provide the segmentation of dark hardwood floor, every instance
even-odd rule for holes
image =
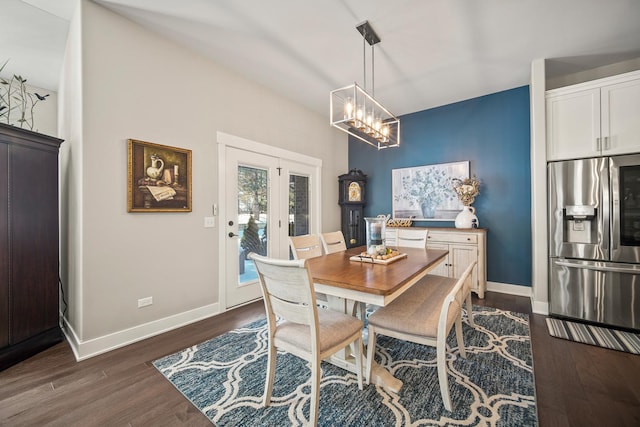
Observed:
[[[262,302],[257,302],[208,319],[77,363],[69,346],[64,342],[0,373],[0,426],[207,426],[210,422],[178,392],[150,363],[154,360],[265,316]],[[539,426],[640,426],[640,356],[575,343],[549,337],[543,315],[530,315],[530,322],[539,422]],[[474,299],[474,303],[530,314],[530,299],[489,292],[484,300]]]

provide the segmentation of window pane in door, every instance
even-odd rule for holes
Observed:
[[[291,174],[289,178],[289,236],[296,236],[308,234],[310,229],[309,206],[309,177]]]
[[[268,170],[245,166],[238,166],[238,235],[238,256],[240,264],[239,279],[240,284],[256,280],[257,276],[253,262],[245,257],[251,252],[263,255],[268,255],[267,232],[268,206]]]

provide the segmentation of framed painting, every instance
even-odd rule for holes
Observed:
[[[452,179],[457,178],[463,179],[469,177],[469,161],[437,164],[406,168],[392,170],[392,210],[394,219],[411,219],[415,221],[454,221],[458,213],[463,209],[463,205],[459,200],[453,188]]]
[[[192,173],[191,169],[192,151],[133,139],[128,139],[128,212],[192,212]]]

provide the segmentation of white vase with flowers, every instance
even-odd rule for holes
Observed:
[[[479,228],[479,220],[475,214],[476,210],[471,205],[479,193],[480,182],[474,175],[472,178],[460,179],[456,178],[452,180],[453,188],[459,199],[464,206],[462,211],[456,216],[455,223],[456,228]]]

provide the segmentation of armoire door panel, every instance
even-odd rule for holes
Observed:
[[[8,174],[0,172],[0,349],[6,346],[10,343],[9,328],[10,323],[9,298],[9,257],[8,234]],[[8,169],[8,146],[4,144],[0,144],[0,171]]]
[[[55,327],[58,322],[58,305],[50,303],[57,300],[58,292],[58,210],[57,153],[29,147],[13,145],[11,149],[10,165],[11,175],[9,186],[12,195],[10,208],[11,240],[11,278],[13,285],[11,298],[14,313],[23,313],[19,316],[14,316],[12,323],[12,343],[20,342],[39,332]]]

